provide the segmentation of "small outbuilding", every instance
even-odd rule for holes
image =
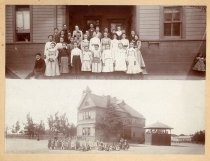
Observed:
[[[145,128],[145,144],[154,145],[161,145],[170,146],[171,144],[171,131],[173,128],[160,122],[155,122],[157,123],[154,123],[146,127]]]

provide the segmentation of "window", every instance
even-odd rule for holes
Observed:
[[[15,25],[16,29],[15,28],[16,32],[15,38],[16,36],[16,41],[23,41],[27,42],[30,41],[30,7],[27,5],[19,5],[21,6],[16,6],[16,27]]]
[[[181,14],[181,7],[164,7],[164,36],[181,36],[181,27],[182,23]]]
[[[82,115],[83,120],[93,119],[93,116],[90,115],[93,115],[92,112],[83,112]]]
[[[86,127],[82,129],[82,135],[85,136],[90,136],[90,127]]]

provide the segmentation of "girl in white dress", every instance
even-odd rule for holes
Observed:
[[[107,72],[105,73],[109,72],[113,72],[113,54],[111,50],[110,51],[110,46],[108,43],[105,47],[105,51],[104,49],[102,53],[102,57],[103,67],[102,72]]]
[[[100,73],[102,70],[101,55],[101,51],[99,47],[99,45],[95,45],[94,48],[94,50],[92,50],[93,54],[92,67],[92,72],[95,73]]]
[[[88,48],[88,46],[85,46],[83,51],[82,52],[81,60],[82,62],[82,66],[81,70],[84,71],[91,71],[91,65],[92,57],[92,53]]]
[[[126,34],[124,32],[122,35],[121,43],[122,43],[124,48],[127,49],[129,48],[129,41],[126,37]]]
[[[108,37],[108,33],[106,32],[104,32],[103,36],[104,36],[101,40],[101,44],[102,50],[104,50],[106,45],[108,44],[110,47],[111,43],[111,39]]]
[[[90,39],[89,48],[91,51],[94,50],[94,45],[99,45],[99,48],[101,48],[101,44],[100,40],[97,36],[96,32],[93,33],[93,38]]]
[[[113,34],[113,39],[111,41],[111,49],[113,53],[116,53],[114,52],[118,50],[119,39],[118,41],[117,39],[117,35],[115,34]]]
[[[115,51],[114,57],[115,71],[121,71],[125,72],[127,70],[126,61],[126,51],[123,47],[123,44],[120,42],[118,45],[118,49],[116,53]]]
[[[51,44],[53,41],[53,37],[54,36],[50,35],[48,37],[48,42],[46,42],[44,49],[44,57],[46,61],[46,55],[48,51],[49,48],[51,48]]]
[[[55,43],[53,41],[51,44],[51,48],[48,49],[46,53],[46,66],[45,75],[48,76],[53,76],[60,75],[58,61],[58,51],[55,47]]]
[[[136,35],[135,34],[133,42],[134,44],[134,48],[136,49],[137,55],[137,60],[139,64],[140,68],[144,71],[141,73],[146,74],[147,74],[145,63],[143,57],[141,53],[141,40],[140,42],[139,37],[140,36]]]
[[[132,41],[130,44],[130,47],[127,51],[127,63],[128,65],[127,70],[127,74],[136,74],[142,72],[142,69],[141,69],[137,60],[137,53],[135,48],[134,50],[134,44]]]
[[[85,46],[88,46],[89,48],[89,44],[88,35],[84,34],[84,38],[81,42],[81,50],[84,51]]]

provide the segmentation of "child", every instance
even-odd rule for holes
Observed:
[[[131,34],[129,38],[129,40],[130,42],[135,41],[135,31],[133,30],[132,29]]]
[[[100,31],[99,25],[98,27],[97,25],[95,31],[98,38],[101,39],[102,35]]]
[[[207,71],[206,70],[205,59],[201,53],[198,53],[198,56],[196,58],[196,62],[193,68],[193,70],[203,72]]]
[[[69,73],[69,52],[67,48],[67,44],[65,43],[62,44],[63,46],[62,50],[61,48],[59,53],[60,57],[60,73]]]
[[[90,39],[89,48],[91,51],[94,50],[94,45],[99,45],[99,48],[101,48],[101,43],[99,38],[97,36],[95,31],[93,34],[93,38]]]
[[[132,41],[130,44],[130,47],[127,51],[127,63],[128,65],[127,70],[127,74],[136,74],[142,72],[142,69],[141,69],[139,64],[137,60],[137,53],[135,49],[134,50],[134,45]]]
[[[121,40],[122,37],[121,37],[123,33],[120,26],[117,26],[117,31],[115,32],[117,35],[117,39],[120,40]]]
[[[53,41],[57,43],[59,42],[60,36],[58,30],[58,28],[54,28]]]
[[[101,58],[101,51],[98,44],[96,44],[95,46],[94,44],[94,49],[92,50],[93,54],[92,67],[92,72],[95,73],[100,73],[102,69]]]
[[[78,24],[77,26],[76,24],[75,29],[73,32],[73,37],[77,37],[75,36],[80,35],[80,39],[82,39],[83,35],[82,31],[80,30]]]
[[[102,53],[102,57],[103,67],[102,72],[113,72],[113,57],[112,53],[110,49],[110,45],[108,44],[105,45],[105,51],[104,49]]]
[[[110,47],[111,43],[111,39],[109,38],[108,37],[108,33],[104,32],[103,36],[104,34],[104,36],[101,40],[101,44],[102,50],[104,50],[106,45],[108,44]]]
[[[74,42],[74,49],[72,49],[71,54],[71,65],[73,68],[73,73],[75,74],[79,74],[81,70],[81,58],[82,52],[78,47],[78,46],[77,42]]]
[[[104,31],[103,33],[107,33],[107,37],[111,38],[110,37],[109,29],[106,27],[105,26]]]
[[[119,40],[117,40],[117,35],[115,34],[113,34],[113,39],[111,41],[111,49],[114,53],[118,48]]]
[[[141,53],[141,40],[140,42],[139,37],[140,36],[136,35],[135,34],[133,42],[134,44],[134,49],[136,49],[137,55],[137,60],[140,66],[140,68],[144,69],[143,70],[143,74],[147,74],[147,72],[145,68],[145,63]]]
[[[121,43],[122,43],[124,48],[127,49],[129,48],[129,41],[130,40],[126,39],[126,34],[124,32],[122,35]]]
[[[89,48],[89,44],[88,35],[84,34],[84,40],[81,41],[81,50],[84,51],[85,46],[88,46]]]
[[[41,54],[40,53],[36,53],[35,57],[36,55],[36,58],[34,68],[32,73],[29,74],[27,78],[31,78],[29,79],[35,78],[39,78],[44,75],[46,65],[45,67],[45,61],[41,58]]]
[[[94,37],[93,36],[93,32],[95,32],[95,29],[93,24],[90,24],[90,26],[89,30],[88,30],[90,34],[90,38]]]
[[[46,66],[45,75],[48,76],[53,76],[60,75],[58,61],[58,51],[55,47],[55,43],[53,42],[52,41],[51,46],[48,50],[46,54]]]
[[[125,72],[127,70],[126,61],[126,51],[123,47],[123,44],[120,42],[118,45],[118,49],[115,53],[114,57],[115,71],[120,71],[118,72],[122,71]]]
[[[51,46],[51,44],[53,41],[53,37],[54,36],[50,35],[48,37],[48,42],[46,42],[44,50],[44,55],[46,59],[46,55],[48,50]]]
[[[91,71],[91,67],[92,55],[91,51],[88,49],[88,46],[85,46],[83,51],[82,52],[81,61],[82,59],[82,69],[80,70],[85,71]]]

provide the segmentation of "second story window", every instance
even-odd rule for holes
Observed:
[[[181,36],[182,17],[181,14],[181,7],[164,7],[164,36],[170,36],[170,37],[174,36],[178,37]]]
[[[16,8],[16,24],[15,29],[16,27],[15,31],[16,31],[15,35],[16,37],[16,41],[22,41],[26,42],[30,41],[30,35],[31,37],[30,32],[30,9],[29,5],[17,5]]]

